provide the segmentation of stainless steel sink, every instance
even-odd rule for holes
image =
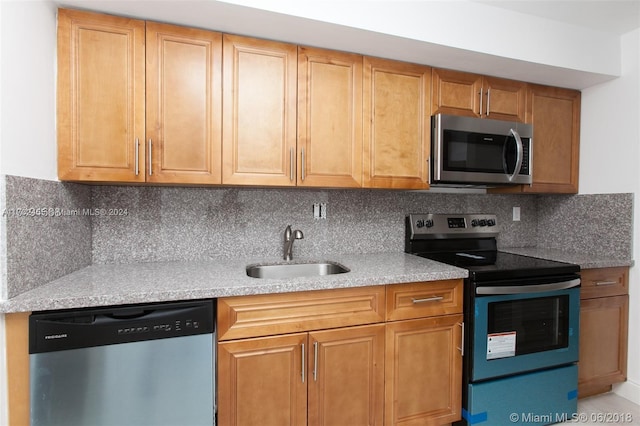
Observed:
[[[282,279],[300,277],[322,276],[329,275],[346,273],[351,270],[335,262],[319,262],[317,263],[298,263],[276,264],[250,265],[246,267],[246,272],[248,276],[255,278]]]

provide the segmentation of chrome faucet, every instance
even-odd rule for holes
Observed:
[[[284,237],[284,252],[283,254],[284,260],[288,261],[292,259],[292,252],[293,244],[296,239],[303,239],[304,237],[302,231],[298,230],[292,231],[291,227],[292,226],[288,225],[285,230]]]

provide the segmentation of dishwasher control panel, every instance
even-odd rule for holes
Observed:
[[[174,302],[140,305],[133,305],[58,311],[49,311],[34,313],[30,316],[29,347],[30,353],[36,353],[133,342],[139,341],[213,333],[215,328],[215,304],[212,299],[202,301]]]

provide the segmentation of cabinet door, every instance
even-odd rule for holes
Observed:
[[[384,396],[384,354],[385,328],[384,324],[314,332],[310,333],[309,363],[308,412],[309,425],[355,425],[370,426],[383,424]]]
[[[307,348],[307,332],[288,335],[218,343],[218,421],[220,425],[231,426],[258,426],[307,425],[307,382],[304,361]]]
[[[475,117],[481,117],[483,109],[480,104],[480,96],[482,92],[483,77],[480,75],[451,70],[433,69],[432,86],[433,93],[432,102],[432,114],[437,114],[439,113]]]
[[[271,185],[290,186],[295,185],[295,172],[297,80],[297,47],[293,45],[224,34],[223,39],[223,88],[225,95],[223,99],[223,184]]]
[[[430,83],[431,68],[423,66],[374,58],[364,58],[364,149],[363,186],[373,188],[389,188],[412,189],[428,188],[428,161],[430,149]]]
[[[533,186],[523,186],[524,192],[564,193],[578,193],[579,152],[580,106],[580,92],[571,90],[530,84],[527,97],[527,122],[533,123]]]
[[[58,79],[57,102],[58,174],[60,180],[142,182],[145,178],[144,162],[145,114],[145,22],[124,18],[79,11],[60,9],[58,13]]]
[[[462,314],[422,319],[393,322],[386,324],[385,384],[386,388],[385,424],[411,426],[430,424],[442,424],[458,421],[461,417],[462,365],[461,342]]]
[[[363,58],[359,55],[304,47],[300,47],[298,53],[298,167],[297,180],[298,186],[360,187],[362,180],[362,66]]]
[[[578,387],[579,397],[584,397],[594,394],[609,391],[612,384],[626,380],[628,313],[628,295],[581,300],[580,319],[580,335],[578,373]]]
[[[221,182],[221,106],[222,39],[219,33],[148,22],[146,28],[146,48],[147,66],[146,70],[147,156],[147,181],[169,183],[216,184]]]
[[[526,90],[527,84],[523,82],[503,79],[492,77],[485,77],[483,80],[483,117],[493,119],[525,122],[526,118]]]

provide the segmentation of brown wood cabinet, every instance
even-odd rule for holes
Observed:
[[[296,138],[297,46],[289,44],[224,34],[223,39],[223,90],[225,94],[223,101],[223,172],[222,183],[227,184],[294,186],[296,182],[295,170]]]
[[[381,59],[364,57],[364,141],[363,186],[370,188],[389,188],[422,189],[428,188],[428,183],[430,144],[430,81],[431,67]]]
[[[218,349],[218,391],[219,399],[218,418],[221,425],[264,425],[299,424],[322,425],[348,424],[359,425],[382,425],[384,404],[384,286],[228,298],[218,299],[219,344]],[[378,324],[359,326],[349,325],[376,323]],[[237,335],[250,339],[236,339]]]
[[[59,151],[58,172],[60,180],[213,184],[221,182],[221,33],[134,20],[87,12],[60,9],[58,23],[58,147]]]
[[[480,75],[458,71],[439,69],[434,69],[432,81],[432,114],[440,113],[475,117],[524,122],[526,118],[526,90],[527,84],[523,82]]]
[[[628,318],[628,267],[614,268],[588,269],[581,271],[581,278],[580,343],[578,369],[578,393],[580,398],[612,390],[612,384],[621,382],[626,380]]]
[[[361,55],[307,47],[298,47],[298,97],[297,182],[298,186],[333,187],[360,187],[362,183],[362,69],[363,59]]]
[[[57,109],[58,177],[63,180],[145,182],[145,21],[72,10],[59,9],[57,50],[58,68]]]
[[[221,184],[221,127],[222,85],[221,81],[222,37],[220,33],[146,22],[146,107],[147,181],[159,183]]]
[[[533,124],[533,186],[522,186],[523,192],[550,193],[578,193],[580,115],[581,95],[579,91],[536,85],[529,85],[527,99],[527,122]]]
[[[387,286],[387,318],[400,320],[386,323],[385,388],[386,399],[385,408],[385,425],[404,425],[445,424],[460,420],[462,395],[462,367],[463,287],[462,280],[446,280],[423,285],[419,283],[401,284]]]

